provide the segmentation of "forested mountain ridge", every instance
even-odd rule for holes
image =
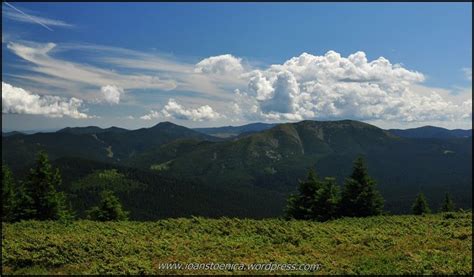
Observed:
[[[158,185],[158,179],[171,178],[176,186],[184,188],[192,182],[197,190],[203,192],[203,205],[223,208],[226,204],[224,200],[206,198],[204,191],[220,190],[226,193],[237,192],[241,194],[234,199],[250,199],[242,209],[250,212],[249,216],[263,216],[278,215],[284,207],[286,196],[296,189],[297,180],[303,178],[309,168],[315,168],[319,176],[335,176],[340,184],[349,173],[352,161],[361,154],[367,161],[369,169],[378,183],[389,211],[400,212],[408,210],[414,196],[420,191],[424,191],[429,199],[440,200],[446,191],[450,191],[458,204],[468,208],[472,203],[472,137],[452,138],[430,138],[418,139],[395,136],[392,132],[361,122],[348,120],[336,121],[307,121],[279,124],[261,131],[226,139],[218,138],[167,122],[160,123],[152,127],[129,131],[117,128],[102,129],[93,127],[64,129],[54,133],[42,133],[31,135],[16,135],[2,138],[2,159],[17,172],[21,172],[33,162],[35,153],[41,149],[45,149],[53,161],[63,159],[84,161],[67,168],[68,175],[84,179],[95,170],[91,167],[86,174],[74,174],[93,161],[103,163],[110,169],[119,167],[126,171],[140,170],[149,174],[148,187]],[[154,195],[155,190],[146,191],[132,197],[127,193],[134,201],[140,201],[137,195]],[[183,192],[182,201],[190,201],[194,192]],[[64,165],[57,163],[64,171]]]
[[[403,129],[393,129],[387,130],[395,135],[402,137],[413,138],[463,138],[472,136],[472,129],[456,129],[450,130],[443,128],[431,126],[423,126],[423,127],[407,129],[401,130]]]
[[[169,122],[162,122],[150,128],[143,128],[136,130],[128,130],[115,127],[104,129],[93,126],[87,127],[65,128],[56,132],[40,133],[28,135],[19,135],[2,137],[2,158],[15,170],[24,167],[33,162],[35,153],[43,148],[53,160],[62,157],[74,157],[83,158],[112,163],[119,163],[124,160],[159,145],[171,142],[177,139],[188,138],[215,141],[220,139],[218,139]]]
[[[203,128],[193,128],[197,131],[206,134],[218,137],[225,138],[229,138],[236,137],[242,134],[248,134],[257,132],[269,129],[277,125],[278,124],[258,123],[253,123],[240,126],[225,126],[221,127]]]

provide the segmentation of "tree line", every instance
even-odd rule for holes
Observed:
[[[384,199],[376,188],[376,181],[369,175],[367,167],[362,157],[358,157],[354,163],[352,173],[345,181],[341,190],[334,177],[319,178],[313,169],[309,170],[306,180],[298,182],[298,193],[290,195],[285,212],[286,218],[325,221],[342,217],[363,217],[379,215],[383,214]],[[423,193],[419,193],[414,202],[412,208],[412,213],[418,215],[426,214],[431,212],[427,201]],[[444,201],[441,207],[441,212],[449,212],[454,211],[454,204],[450,195],[446,193]]]
[[[65,221],[75,219],[75,214],[68,201],[65,193],[56,191],[61,186],[62,180],[59,169],[53,169],[47,155],[44,151],[40,151],[37,155],[35,166],[28,173],[25,180],[21,181],[16,181],[10,169],[4,164],[2,164],[2,222],[12,222],[24,220],[60,220]],[[101,192],[101,198],[99,204],[87,211],[87,218],[93,220],[105,221],[114,220],[128,220],[128,212],[124,211],[119,200],[112,191],[105,190]]]

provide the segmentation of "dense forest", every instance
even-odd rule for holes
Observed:
[[[62,186],[62,178],[58,168],[53,168],[46,153],[42,151],[37,154],[35,167],[31,168],[25,179],[17,181],[7,165],[2,165],[2,221],[9,222],[32,219],[37,220],[56,220],[67,221],[76,218],[83,218],[101,221],[128,220],[130,212],[123,209],[131,209],[132,220],[156,219],[168,216],[190,216],[189,211],[195,211],[201,207],[202,216],[217,216],[208,206],[201,203],[188,203],[178,195],[176,180],[164,179],[154,179],[155,175],[148,175],[135,171],[121,172],[115,169],[96,170],[66,187]],[[298,183],[298,193],[288,196],[285,218],[304,219],[323,221],[344,217],[361,217],[374,216],[383,214],[384,199],[376,188],[376,182],[369,174],[364,160],[360,157],[354,162],[352,174],[346,178],[344,185],[340,188],[334,177],[327,177],[321,180],[312,169],[308,173],[307,179]],[[431,212],[429,205],[423,194],[419,193],[413,205],[412,210],[414,214],[425,214]],[[158,210],[163,205],[156,205],[158,195],[162,196],[163,201],[178,201],[184,208],[176,214],[168,214],[170,209]],[[446,212],[454,212],[454,202],[448,193],[439,211]],[[182,188],[193,188],[197,184],[181,183]],[[150,182],[159,182],[160,186],[149,186]],[[226,211],[221,211],[220,216],[230,216]],[[163,189],[162,183],[168,185],[170,190]],[[208,196],[216,196],[210,190]],[[200,187],[196,192],[203,193]]]

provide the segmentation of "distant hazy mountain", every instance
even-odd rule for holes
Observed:
[[[10,161],[10,165],[14,168],[20,168],[32,163],[37,152],[41,149],[46,150],[53,159],[64,157],[76,157],[112,163],[118,163],[124,160],[128,159],[145,151],[180,138],[191,138],[214,141],[219,139],[169,122],[162,122],[150,128],[144,128],[136,130],[127,130],[114,127],[105,129],[97,127],[88,127],[66,128],[53,133],[38,133],[30,135],[20,135],[8,137],[2,137],[2,157],[6,160]]]
[[[21,132],[16,131],[12,131],[10,132],[2,132],[2,137],[6,137],[16,135],[23,135],[23,133]]]
[[[467,130],[457,129],[451,130],[443,128],[431,126],[426,126],[422,127],[409,129],[393,129],[387,130],[393,134],[401,137],[412,138],[453,138],[472,137],[472,129]]]
[[[121,133],[129,131],[129,130],[117,127],[113,127],[107,128],[104,129],[96,126],[89,126],[87,127],[67,127],[57,131],[57,133],[61,133],[80,134],[94,134],[110,132],[111,133]]]
[[[12,129],[8,128],[6,129],[2,129],[2,132],[8,133],[9,132],[19,132],[23,134],[31,134],[40,133],[55,132],[59,130],[58,128],[40,129],[33,129],[27,130],[19,129],[21,130],[16,129]]]
[[[269,129],[277,125],[278,124],[256,123],[249,124],[240,126],[228,126],[208,128],[193,128],[197,131],[205,134],[222,138],[227,138],[239,136],[239,135],[253,133]]]
[[[343,120],[339,121],[307,121],[274,125],[258,124],[251,126],[227,127],[233,135],[243,130],[246,135],[234,136],[231,140],[223,139],[167,122],[160,123],[150,128],[131,130],[116,128],[101,129],[97,127],[67,128],[55,133],[47,133],[2,137],[2,159],[15,170],[20,171],[33,163],[36,151],[45,149],[53,160],[66,159],[76,159],[100,162],[111,167],[117,166],[138,169],[178,180],[191,180],[208,191],[216,190],[226,191],[225,195],[232,195],[238,191],[242,198],[249,199],[242,209],[249,212],[248,216],[281,215],[286,196],[296,189],[297,180],[304,178],[309,168],[315,168],[320,176],[335,176],[341,184],[350,173],[353,161],[359,154],[366,158],[371,175],[376,179],[385,198],[387,209],[393,212],[408,211],[415,196],[421,190],[427,194],[428,198],[440,202],[445,192],[450,191],[461,208],[472,205],[472,137],[429,137],[422,139],[407,137],[359,121]],[[69,177],[82,175],[83,167],[93,171],[93,164],[89,162],[78,162],[76,166],[58,163]],[[202,198],[202,204],[226,210],[228,200],[221,200],[217,194],[214,198]],[[159,180],[150,179],[147,190],[143,192],[152,198],[159,190],[150,188],[161,185]],[[181,197],[181,201],[196,201],[191,193]],[[249,197],[253,193],[259,193],[258,197]],[[265,130],[255,131],[261,127]],[[263,199],[272,199],[267,202]]]

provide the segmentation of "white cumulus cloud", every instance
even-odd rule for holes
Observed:
[[[437,120],[454,120],[465,119],[472,107],[472,102],[467,101],[462,104],[452,102],[435,91],[426,91],[420,92],[413,88],[422,83],[425,79],[424,75],[418,72],[409,70],[382,57],[369,62],[365,53],[360,51],[345,57],[334,51],[330,51],[320,56],[304,53],[297,57],[293,57],[282,64],[272,65],[265,69],[258,69],[242,74],[248,77],[248,87],[236,89],[233,111],[240,111],[242,117],[252,120],[292,120],[315,119],[337,119],[346,118],[362,120],[392,120],[402,122],[407,122]]]
[[[18,87],[15,87],[2,81],[2,113],[9,114],[7,113],[21,114],[42,115],[50,117],[60,117],[67,116],[73,118],[82,119],[91,117],[84,113],[79,111],[79,109],[83,103],[83,101],[74,97],[69,99],[56,96],[45,95],[43,96],[37,95]]]
[[[229,54],[214,56],[204,59],[197,63],[195,68],[195,72],[201,73],[224,74],[241,73],[244,69],[241,63],[241,59],[233,56]]]
[[[152,110],[151,109],[150,113],[140,117],[140,119],[146,120],[150,120],[156,118],[160,118],[161,116],[161,115],[158,111]]]
[[[165,105],[161,111],[155,111],[153,110],[148,114],[139,118],[146,120],[150,120],[154,118],[170,118],[183,120],[200,121],[205,121],[214,120],[220,118],[220,114],[215,111],[208,105],[201,106],[197,108],[193,109],[187,109],[183,106],[178,103],[173,99],[169,99],[168,103]]]
[[[120,101],[120,99],[124,92],[124,90],[120,87],[113,85],[105,85],[107,86],[102,86],[101,89],[102,99],[98,100],[101,102],[105,102],[111,104],[118,104]]]

